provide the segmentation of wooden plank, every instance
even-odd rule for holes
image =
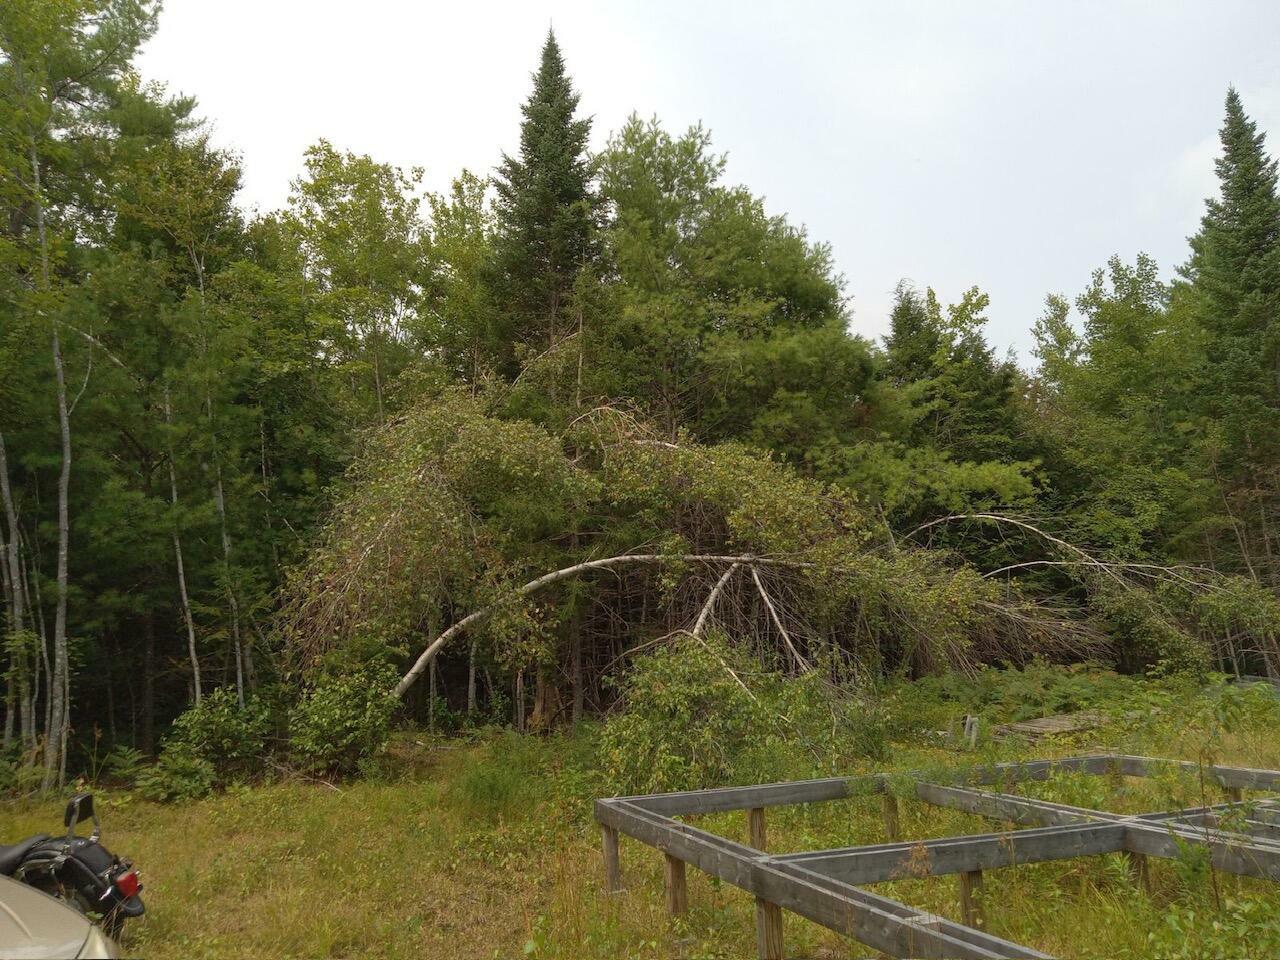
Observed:
[[[934,915],[926,914],[890,899],[825,877],[796,865],[761,861],[752,868],[765,897],[789,910],[892,956],[919,958],[1045,958],[1046,954]]]
[[[757,951],[759,960],[784,960],[782,909],[779,906],[760,897],[756,897],[756,921]]]
[[[1145,854],[1139,853],[1127,849],[1123,851],[1129,874],[1136,887],[1145,892],[1150,892],[1150,876],[1148,860]]]
[[[1082,711],[1071,713],[1053,715],[1026,721],[1022,721],[998,725],[991,731],[996,738],[1015,736],[1036,740],[1051,736],[1067,735],[1097,728],[1105,722],[1105,715],[1094,711]]]
[[[879,777],[837,778],[679,792],[642,796],[614,798],[665,816],[731,811],[801,803],[822,802],[846,798],[859,787],[869,793],[879,792]]]
[[[824,802],[884,792],[886,775],[871,774],[866,776],[847,778],[832,778],[613,798],[665,816],[722,812],[803,803]],[[1102,754],[1078,757],[981,765],[955,771],[949,782],[977,784],[1010,783],[1043,780],[1063,772],[1103,773],[1114,755]],[[939,779],[936,771],[911,771],[893,776],[905,779]]]
[[[750,845],[757,850],[763,851],[767,849],[766,821],[764,808],[751,808],[748,812],[748,828]]]
[[[685,865],[684,861],[666,852],[664,856],[664,873],[666,896],[666,903],[668,914],[673,917],[685,914],[688,909],[687,887]]]
[[[900,831],[899,808],[897,797],[892,793],[887,791],[882,795],[883,815],[886,838],[890,841],[898,841],[901,835]]]
[[[757,949],[759,960],[783,960],[782,913],[779,906],[759,897],[755,897]],[[748,829],[750,846],[763,852],[767,849],[767,834],[765,808],[751,808],[748,812]]]
[[[1068,825],[1110,819],[1109,815],[1096,811],[1006,794],[921,782],[916,785],[916,794],[921,800],[936,805],[1021,824],[1052,825]]]
[[[605,873],[605,888],[607,893],[616,893],[622,890],[620,865],[618,832],[615,827],[600,823]]]
[[[1022,864],[1116,852],[1125,849],[1124,825],[1090,823],[969,836],[792,854],[775,857],[776,862],[793,864],[852,885],[866,885],[914,877],[950,875],[978,870],[996,869]]]
[[[982,906],[982,887],[983,875],[981,870],[971,870],[959,874],[959,882],[962,921],[967,925],[976,929],[982,929],[986,926]]]
[[[1194,828],[1175,828],[1168,824],[1158,825],[1136,821],[1126,825],[1126,846],[1135,852],[1177,860],[1188,841],[1196,842],[1209,848],[1211,866],[1221,871],[1250,877],[1280,881],[1280,845],[1240,842],[1230,839],[1241,835],[1198,831]]]
[[[1162,769],[1179,769],[1197,778],[1203,773],[1206,779],[1224,787],[1271,791],[1280,791],[1280,771],[1207,764],[1203,767],[1194,762],[1118,754],[1116,758],[1124,775],[1143,777],[1155,775]]]

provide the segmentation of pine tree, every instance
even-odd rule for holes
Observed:
[[[574,90],[554,34],[548,32],[532,94],[522,108],[521,143],[518,157],[505,156],[495,179],[497,230],[490,282],[500,312],[506,317],[508,342],[521,343],[531,354],[539,354],[553,347],[577,325],[566,314],[573,298],[577,277],[596,257],[595,223],[597,203],[586,153],[591,119],[574,117],[580,97]]]

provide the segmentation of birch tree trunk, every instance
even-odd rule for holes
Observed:
[[[171,502],[175,514],[172,535],[179,592],[188,641],[188,652],[192,670],[194,703],[200,705],[202,697],[202,683],[194,624],[186,579],[183,551],[177,523],[178,492],[173,447],[171,441],[168,445],[168,455]],[[164,412],[167,426],[172,426],[172,415],[168,386],[164,391]]]
[[[54,369],[61,448],[61,465],[58,484],[58,535],[54,637],[54,661],[50,702],[50,724],[46,731],[42,788],[47,791],[53,786],[55,778],[60,786],[63,776],[67,720],[69,712],[69,688],[67,638],[67,611],[69,544],[69,489],[72,460],[71,435],[64,364],[56,320],[52,323],[51,350]],[[48,249],[39,160],[34,141],[28,150],[32,171],[33,197],[41,262],[41,290],[47,295],[50,283]]]

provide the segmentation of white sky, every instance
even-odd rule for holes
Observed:
[[[992,295],[988,339],[1029,361],[1030,329],[1048,292],[1078,293],[1109,256],[1149,252],[1168,273],[1181,262],[1209,192],[1226,87],[1235,83],[1249,112],[1280,146],[1280,2],[768,2],[661,0],[614,2],[399,2],[392,0],[168,0],[157,34],[140,59],[144,77],[197,96],[220,144],[242,155],[246,206],[281,207],[307,147],[319,138],[400,166],[423,165],[429,188],[442,189],[463,166],[485,174],[518,142],[519,113],[546,29],[553,24],[599,145],[632,111],[657,116],[674,132],[700,120],[711,130],[716,148],[729,154],[729,179],[766,196],[769,209],[808,226],[812,238],[830,242],[852,298],[855,330],[871,337],[885,332],[893,287],[901,277],[933,286],[947,303],[975,283]]]

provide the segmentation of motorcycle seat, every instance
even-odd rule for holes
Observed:
[[[0,875],[11,876],[21,864],[25,858],[35,846],[49,839],[49,834],[38,834],[12,845],[0,845]]]

